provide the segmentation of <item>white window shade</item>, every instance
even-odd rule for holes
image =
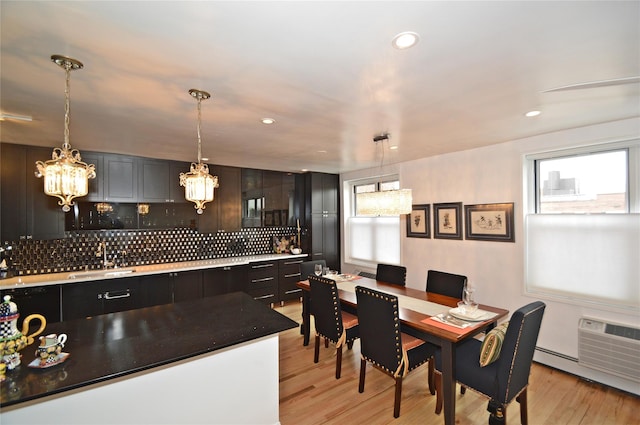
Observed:
[[[351,217],[348,221],[349,230],[350,252],[350,257],[355,260],[367,261],[374,263],[379,263],[400,264],[400,234],[399,217]]]
[[[546,215],[528,215],[526,219],[526,292],[582,302],[599,304],[629,310],[640,310],[640,214],[600,214],[588,215],[564,214]]]

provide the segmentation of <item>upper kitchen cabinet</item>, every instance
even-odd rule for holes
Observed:
[[[95,165],[96,178],[88,180],[89,184],[87,197],[79,198],[80,201],[100,202],[104,200],[104,179],[103,154],[94,152],[81,152],[82,160],[86,163]]]
[[[307,184],[310,191],[310,210],[312,214],[338,214],[338,194],[339,176],[334,174],[316,173],[309,173],[307,176]]]
[[[262,170],[248,169],[242,169],[241,176],[241,191],[242,213],[242,227],[261,227],[263,222],[262,217],[264,209],[263,180],[263,174]]]
[[[213,202],[207,203],[203,212],[198,218],[198,228],[201,232],[208,233],[214,233],[219,230],[230,231],[238,231],[241,227],[242,218],[241,213],[241,169],[236,167],[222,166],[210,166],[210,174],[218,176],[219,187],[214,192],[214,198]]]
[[[135,157],[112,154],[103,154],[103,164],[104,170],[103,174],[104,182],[104,201],[111,202],[137,202],[138,198],[138,162]]]
[[[27,211],[26,200],[26,189],[27,173],[25,172],[26,162],[26,149],[24,146],[2,143],[0,146],[0,244],[11,241],[17,240],[22,236],[26,235],[26,215]],[[33,171],[35,171],[35,164],[33,164]]]
[[[190,163],[158,160],[142,158],[138,162],[138,200],[141,202],[158,203],[181,202],[186,202],[184,195],[184,189],[180,185],[179,180],[180,173],[187,173],[190,169]]]

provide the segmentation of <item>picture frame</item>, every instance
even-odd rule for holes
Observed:
[[[431,238],[430,204],[419,204],[417,205],[412,205],[412,209],[411,213],[406,215],[407,237]]]
[[[515,242],[514,231],[514,203],[495,203],[491,204],[487,204],[465,205],[465,238],[471,240],[495,241],[506,242]]]
[[[463,240],[462,230],[463,226],[462,215],[462,202],[457,202],[455,203],[441,203],[433,204],[434,226],[434,238],[443,239]]]

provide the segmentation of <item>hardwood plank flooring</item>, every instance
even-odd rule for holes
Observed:
[[[392,424],[409,424],[440,425],[444,423],[443,416],[434,414],[435,398],[428,391],[426,364],[414,370],[404,379],[400,417],[393,419],[394,380],[368,365],[364,393],[360,394],[358,388],[360,361],[360,346],[357,340],[352,350],[343,349],[342,377],[335,380],[335,347],[331,345],[327,348],[321,346],[319,363],[313,364],[313,336],[308,347],[303,346],[299,329],[292,329],[281,333],[279,337],[280,347],[280,425],[359,424],[375,425]],[[586,381],[558,370],[534,363],[531,372],[528,398],[529,404],[529,425],[640,425],[640,397],[598,384]],[[487,400],[482,396],[470,390],[461,396],[458,391],[456,406],[456,425],[488,424]],[[289,302],[284,307],[276,306],[276,310],[296,321],[301,323],[301,303]],[[507,411],[507,424],[520,424],[520,405],[514,401]]]

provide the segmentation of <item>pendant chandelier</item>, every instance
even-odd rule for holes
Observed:
[[[411,213],[412,209],[412,189],[397,189],[395,190],[386,190],[382,191],[358,193],[356,196],[356,203],[357,215],[376,216],[397,216]],[[389,134],[385,133],[373,138],[374,143],[383,142],[389,140]],[[382,169],[382,165],[384,158],[384,145],[383,150],[380,168]]]
[[[194,202],[198,214],[202,214],[206,203],[214,200],[214,189],[218,187],[218,177],[209,175],[208,165],[202,163],[201,148],[201,103],[203,99],[205,100],[210,98],[210,93],[201,90],[191,89],[188,93],[197,100],[198,122],[197,121],[198,164],[192,163],[190,168],[190,172],[180,174],[180,185],[185,187],[185,198],[189,201]]]
[[[70,71],[83,68],[83,63],[74,59],[54,54],[50,59],[66,71],[64,139],[62,148],[54,148],[51,161],[36,161],[36,177],[44,177],[44,194],[60,198],[58,204],[62,206],[62,210],[66,212],[70,210],[70,206],[74,205],[73,199],[77,197],[86,196],[88,192],[88,180],[96,177],[94,164],[89,165],[82,161],[79,151],[71,148],[69,137],[70,107]]]

